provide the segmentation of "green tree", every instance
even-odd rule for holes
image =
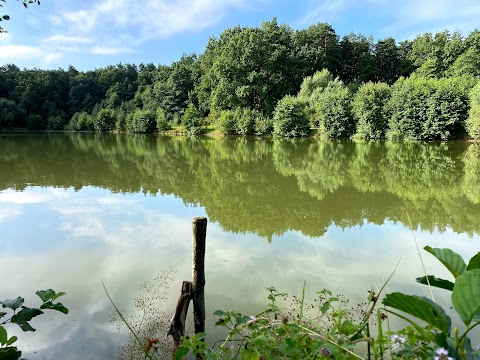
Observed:
[[[368,38],[363,35],[353,33],[343,37],[340,43],[342,63],[339,76],[345,83],[358,82],[364,82],[375,79],[375,61],[373,54],[374,45],[371,37]]]
[[[203,120],[203,116],[201,112],[194,106],[191,102],[183,114],[182,123],[188,135],[199,135],[202,130]]]
[[[115,111],[110,109],[101,109],[96,115],[93,121],[95,130],[97,131],[104,132],[111,131],[115,129],[116,121]]]
[[[391,139],[430,140],[439,139],[446,140],[461,133],[463,129],[462,124],[468,113],[468,92],[472,85],[472,80],[468,78],[455,78],[429,79],[417,76],[413,76],[407,79],[401,79],[394,85],[389,105],[391,114],[387,136]]]
[[[126,130],[130,132],[137,133],[150,133],[154,131],[156,124],[155,112],[148,110],[143,110],[137,109],[134,113],[130,113],[126,118]]]
[[[314,91],[318,89],[322,89],[326,88],[329,83],[333,80],[333,76],[328,69],[323,69],[323,70],[315,72],[313,76],[309,76],[305,77],[300,87],[300,91],[298,93],[299,98],[307,103],[314,92]]]
[[[351,112],[351,93],[341,80],[337,79],[330,82],[328,86],[321,92],[317,90],[312,96],[311,102],[315,110],[315,115],[318,122],[318,132],[322,138],[330,138],[349,137],[355,132],[355,126]]]
[[[310,130],[309,121],[305,109],[305,105],[298,98],[288,95],[287,95],[278,102],[275,108],[273,119],[273,135],[289,137],[294,137],[307,136]]]
[[[0,98],[0,129],[6,129],[10,128],[14,125],[16,117],[18,116],[18,110],[17,106],[14,101],[3,98]]]
[[[155,116],[157,130],[160,131],[166,131],[170,129],[170,124],[167,119],[165,113],[163,109],[159,108],[156,111],[156,118]]]
[[[476,140],[480,140],[480,81],[475,86],[470,93],[470,109],[468,117],[466,121],[466,128],[469,136]]]
[[[480,77],[480,49],[474,48],[476,47],[471,47],[457,58],[449,69],[448,73],[455,77],[466,75]]]
[[[390,96],[390,87],[384,83],[375,83],[369,82],[361,86],[354,96],[352,104],[352,112],[357,124],[357,129],[355,134],[355,138],[363,140],[376,140],[385,138],[388,122],[387,104]]]

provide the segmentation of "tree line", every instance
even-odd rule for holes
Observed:
[[[361,139],[450,139],[467,135],[480,139],[480,31],[474,30],[465,37],[459,32],[424,33],[411,41],[396,42],[392,37],[376,41],[362,34],[337,35],[331,25],[323,22],[298,31],[274,19],[256,27],[236,27],[227,29],[218,37],[211,37],[202,55],[185,55],[170,65],[123,64],[82,72],[71,66],[66,70],[21,69],[11,64],[0,67],[0,128],[26,128],[34,130],[117,131],[144,133],[180,128],[191,134],[198,134],[208,127],[226,134],[250,135],[305,136],[316,132],[322,138],[353,137]]]

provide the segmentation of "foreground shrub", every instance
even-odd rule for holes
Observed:
[[[390,87],[385,83],[375,83],[369,82],[361,86],[356,93],[352,105],[352,112],[357,124],[356,128],[355,138],[362,140],[372,140],[381,139],[385,137],[388,124],[388,116],[386,106],[390,96]]]
[[[130,132],[137,133],[150,133],[154,131],[156,124],[155,113],[150,110],[137,110],[132,114],[131,112],[126,118],[126,130]]]
[[[304,103],[297,98],[289,95],[288,95],[278,101],[278,102],[275,108],[273,119],[273,135],[278,136],[294,137],[307,136],[310,130],[310,124],[305,109]]]
[[[202,333],[184,339],[175,354],[174,359],[186,358],[190,353],[198,358],[211,359],[342,359],[448,359],[475,360],[479,358],[478,343],[472,343],[472,330],[480,324],[478,313],[480,309],[480,251],[467,263],[457,254],[449,249],[432,248],[427,245],[424,249],[438,259],[451,273],[453,281],[438,278],[432,275],[416,278],[417,282],[451,292],[453,306],[449,308],[448,313],[456,312],[464,326],[460,329],[454,326],[449,314],[432,299],[395,292],[383,296],[383,291],[393,274],[381,288],[369,291],[367,302],[354,307],[341,295],[334,296],[329,290],[318,291],[315,299],[310,303],[305,296],[305,283],[302,295],[291,300],[289,308],[285,306],[288,295],[270,287],[266,309],[256,316],[247,316],[237,311],[214,311],[219,318],[216,324],[228,329],[228,336],[218,348],[208,349]],[[387,320],[390,314],[405,320],[406,326],[393,332]],[[370,331],[374,325],[377,331],[375,335]]]
[[[465,123],[468,135],[474,139],[479,140],[480,138],[480,82],[478,82],[476,86],[471,90],[470,95],[470,109],[468,118]]]
[[[323,138],[331,138],[350,137],[354,132],[355,128],[353,118],[351,112],[351,94],[348,88],[347,89],[339,79],[330,82],[326,88],[320,92],[318,90],[312,95],[311,102],[315,110],[315,114],[318,124],[318,133]]]

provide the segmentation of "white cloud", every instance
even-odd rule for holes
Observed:
[[[126,53],[132,53],[133,49],[126,47],[118,47],[100,46],[96,46],[91,49],[91,53],[101,55],[112,55]]]
[[[38,48],[24,45],[8,45],[4,46],[0,46],[0,60],[11,60],[21,58],[19,59],[30,58],[41,58],[44,54],[42,50]]]
[[[68,36],[64,35],[58,34],[57,35],[53,35],[43,40],[43,42],[48,43],[64,43],[83,44],[87,44],[92,42],[92,39],[85,37]]]
[[[83,9],[63,14],[64,20],[69,23],[69,27],[79,33],[85,33],[101,29],[112,29],[118,36],[118,31],[138,32],[134,36],[143,40],[151,38],[166,37],[179,32],[202,29],[215,24],[222,18],[228,8],[242,5],[246,0],[226,0],[221,2],[214,0],[180,0],[175,2],[164,0],[142,0],[134,2],[123,0],[104,0],[87,9]]]
[[[11,62],[13,63],[19,60],[37,60],[43,64],[50,64],[58,60],[62,57],[62,54],[55,52],[49,52],[42,49],[42,48],[23,45],[5,45],[0,47],[0,62],[6,63]]]
[[[11,39],[11,35],[8,33],[0,33],[0,44],[6,44],[10,43]]]
[[[47,19],[52,25],[56,25],[57,26],[63,24],[63,21],[59,16],[51,15],[47,17]]]

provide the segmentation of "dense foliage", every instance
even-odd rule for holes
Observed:
[[[349,34],[341,38],[329,24],[320,23],[298,31],[273,19],[256,27],[236,27],[225,30],[218,38],[211,37],[202,55],[185,55],[170,65],[117,65],[80,73],[72,66],[65,70],[20,69],[11,63],[0,67],[0,129],[25,128],[37,130],[110,131],[147,132],[183,129],[188,133],[200,133],[205,126],[214,126],[220,132],[239,135],[272,134],[274,127],[274,111],[279,101],[288,95],[296,95],[305,105],[311,128],[317,129],[322,137],[348,137],[354,134],[360,139],[394,138],[417,139],[446,139],[467,134],[466,121],[470,107],[468,93],[480,77],[480,31],[476,30],[464,37],[458,32],[427,33],[416,37],[413,41],[396,42],[393,38],[374,40],[359,34]],[[198,111],[194,116],[184,116],[188,108]],[[403,109],[401,99],[404,95],[408,97]],[[288,135],[275,131],[276,135]]]

